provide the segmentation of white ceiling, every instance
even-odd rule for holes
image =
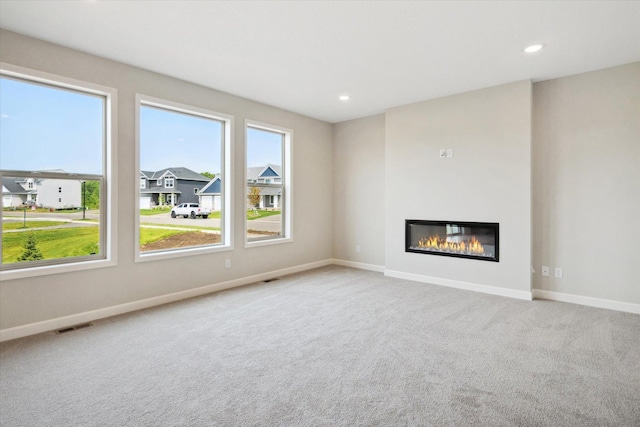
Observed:
[[[640,60],[640,2],[636,1],[428,1],[291,1],[35,1],[0,0],[0,27],[104,57],[130,64],[330,122],[336,122],[380,113],[391,107],[525,79],[537,81],[599,69]],[[545,43],[545,49],[535,54],[523,54],[523,47],[536,42]],[[337,100],[344,92],[353,97],[347,103]]]

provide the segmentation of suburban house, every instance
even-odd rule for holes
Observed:
[[[213,211],[218,211],[222,209],[221,198],[222,189],[220,176],[217,176],[212,179],[203,187],[197,192],[198,200],[201,207],[209,209]]]
[[[28,178],[2,177],[2,184],[3,206],[6,207],[33,206],[56,209],[73,209],[82,207],[82,183],[78,180],[47,178],[36,179]]]
[[[60,229],[99,235],[99,254],[0,264],[0,425],[229,426],[640,426],[640,1],[191,1],[0,1],[1,127],[15,119],[7,107],[4,88],[16,83],[99,101],[104,137],[98,157],[103,164],[100,218]],[[212,179],[185,167],[145,170],[173,164],[193,167],[188,159],[210,156],[188,132],[165,140],[181,151],[158,165],[141,165],[140,118],[146,107],[202,119],[221,141],[215,148],[222,175]],[[33,174],[32,182],[3,181],[3,201],[78,204],[79,186],[41,181]],[[194,202],[224,208],[219,218],[195,219],[140,215],[139,208]],[[281,210],[250,218],[245,209],[250,188],[259,189],[259,207]],[[60,134],[43,139],[57,153],[83,153]],[[282,233],[250,236],[253,224],[278,226]],[[24,159],[40,154],[26,141],[16,150]],[[140,250],[146,237],[162,237],[147,253]],[[47,133],[50,120],[22,121]],[[20,212],[2,212],[3,220],[18,222]],[[16,239],[21,231],[6,228],[3,240]],[[0,175],[11,173],[1,149]],[[277,135],[277,150],[261,133]]]
[[[153,172],[154,171],[140,171],[140,209],[149,209],[154,206],[163,205],[173,206],[183,203],[195,203],[199,201],[198,191],[211,180],[209,178],[184,167],[172,167]]]
[[[252,167],[247,167],[247,184],[249,188],[258,188],[260,198],[257,207],[261,209],[277,209],[281,207],[282,189],[281,166],[272,164],[267,164],[266,166]],[[279,184],[279,187],[273,187],[254,185],[252,184]],[[249,200],[249,206],[252,204]]]

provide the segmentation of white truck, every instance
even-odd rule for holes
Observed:
[[[174,207],[171,211],[171,217],[174,218],[181,215],[185,218],[189,217],[193,219],[197,217],[208,218],[211,211],[208,209],[200,207],[198,203],[182,203]]]

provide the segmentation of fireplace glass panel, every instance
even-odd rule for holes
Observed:
[[[406,220],[406,251],[410,252],[477,259],[491,261],[499,261],[499,223],[461,222],[436,221],[420,220]]]

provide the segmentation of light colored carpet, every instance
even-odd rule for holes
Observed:
[[[0,348],[1,425],[5,426],[176,426],[269,426],[442,425],[541,426],[640,426],[640,316],[549,301],[528,302],[388,278],[376,273],[333,266],[262,283],[95,322],[96,326],[60,335],[49,333],[3,343]]]

